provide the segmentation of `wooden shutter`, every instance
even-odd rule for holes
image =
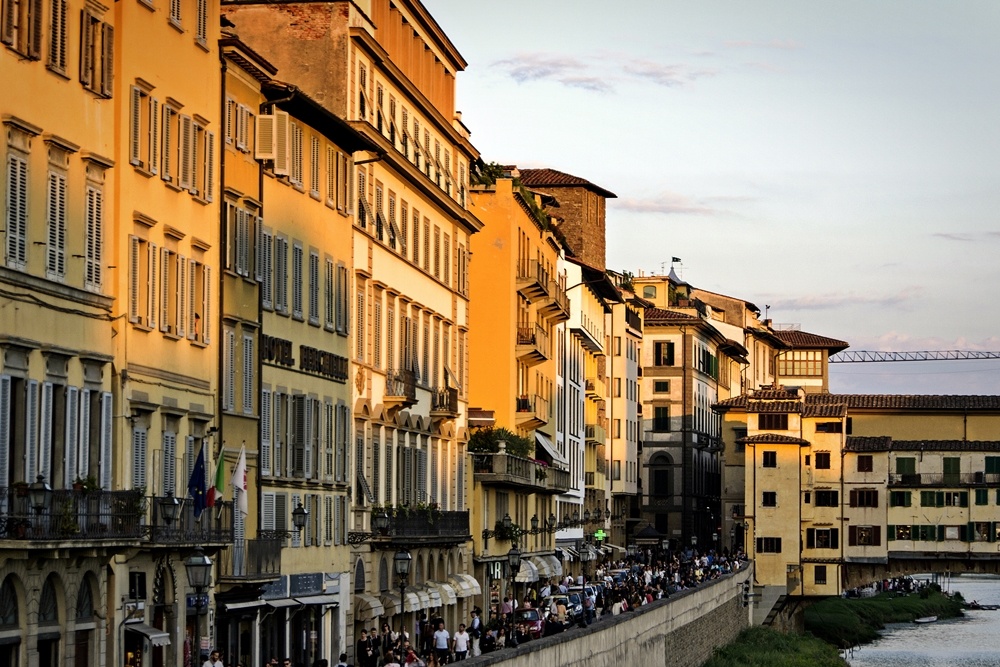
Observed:
[[[129,236],[129,260],[128,279],[129,283],[128,287],[129,293],[128,310],[129,322],[142,324],[139,312],[140,239],[134,236]]]
[[[274,129],[273,172],[277,175],[289,175],[290,144],[290,125],[288,113],[276,109],[274,113]]]
[[[831,532],[831,548],[839,548],[839,529],[833,527],[830,532]]]
[[[52,382],[44,382],[41,386],[41,397],[39,415],[39,462],[38,471],[51,485],[56,483],[52,478],[52,467],[53,425],[54,421],[53,411],[54,388]]]
[[[24,472],[26,481],[33,483],[38,475],[38,443],[39,383],[35,380],[29,380],[26,386],[25,441],[25,465]]]
[[[271,391],[267,389],[263,389],[261,393],[260,416],[260,433],[261,445],[260,458],[261,474],[268,476],[272,474],[272,414]]]
[[[81,10],[80,72],[80,81],[86,87],[90,88],[93,84],[93,74],[94,64],[93,60],[94,50],[94,34],[93,17],[85,10]],[[10,8],[13,3],[6,2],[7,7]]]
[[[211,343],[211,323],[213,318],[211,297],[212,291],[212,267],[205,265],[203,268],[203,304],[202,331],[202,342],[207,345]]]
[[[67,181],[66,176],[50,172],[48,183],[48,221],[46,257],[47,272],[52,276],[61,277],[65,275],[65,257],[67,198]]]
[[[162,112],[162,169],[161,178],[166,181],[170,182],[173,178],[172,144],[173,140],[173,119],[177,112],[164,104]]]
[[[254,363],[255,359],[254,350],[254,339],[252,335],[243,335],[243,381],[242,385],[243,393],[243,410],[244,414],[253,415],[254,381]]]
[[[815,548],[815,528],[808,528],[806,532],[806,548],[811,549]]]
[[[215,173],[215,133],[210,131],[205,133],[205,177],[203,197],[206,201],[210,202],[214,201]],[[204,0],[199,1],[204,3]]]
[[[849,496],[849,501],[850,507],[857,507],[858,495],[858,490],[851,490]]]
[[[300,547],[302,543],[302,534],[304,531],[297,530],[293,524],[291,531],[291,547]],[[291,498],[291,512],[298,508],[301,502],[301,495],[292,493]],[[287,517],[287,508],[285,512],[281,512],[277,515]],[[284,498],[284,495],[279,497]]]
[[[235,333],[231,328],[225,331],[225,353],[224,363],[225,365],[224,408],[231,411],[235,409]]]
[[[179,123],[178,159],[179,177],[178,184],[180,188],[188,190],[193,188],[192,160],[193,154],[194,127],[192,117],[181,113]]]
[[[134,427],[132,434],[132,489],[145,489],[147,482],[147,430],[142,427]]]
[[[276,115],[261,115],[257,117],[257,122],[255,128],[255,159],[262,160],[275,160],[276,150],[275,140],[276,136]]]
[[[849,526],[848,531],[848,546],[857,546],[857,526]]]
[[[177,473],[176,466],[177,454],[176,450],[177,438],[176,433],[167,431],[162,434],[162,455],[163,459],[162,464],[162,491],[165,496],[167,492],[177,493],[176,482]]]
[[[271,531],[276,530],[276,494],[268,492],[264,492],[261,498],[261,529]]]
[[[131,95],[130,104],[130,124],[129,128],[130,144],[130,164],[142,167],[141,135],[142,115],[142,92],[138,87],[132,86],[130,90]]]
[[[159,306],[160,318],[160,330],[166,332],[171,332],[169,312],[170,296],[170,258],[171,252],[167,247],[161,248],[160,265],[160,275],[161,279],[160,290],[160,302]]]
[[[79,443],[78,419],[79,415],[79,390],[75,387],[66,387],[66,394],[64,420],[64,435],[63,439],[65,460],[64,467],[64,488],[70,488],[72,484],[79,474],[78,469],[78,458],[77,458]]]
[[[86,213],[87,219],[86,230],[85,283],[89,288],[100,288],[102,280],[102,268],[101,264],[102,252],[103,193],[95,188],[87,187],[87,206]]]
[[[7,375],[0,375],[0,480],[10,480],[10,453],[9,449],[10,437],[12,390],[12,378]],[[0,494],[0,510],[7,510],[7,494]]]
[[[149,147],[148,152],[149,158],[149,162],[147,166],[148,171],[154,175],[158,173],[159,151],[158,135],[159,121],[159,104],[158,100],[154,98],[149,98],[149,116],[148,137]]]
[[[106,97],[111,97],[113,93],[114,63],[114,29],[109,23],[101,23],[102,41],[101,94]]]
[[[88,389],[82,389],[80,393],[79,408],[79,440],[78,448],[79,456],[77,465],[82,477],[89,475],[90,465],[89,457],[90,451],[91,396],[92,391]]]
[[[304,453],[303,470],[305,479],[312,479],[314,476],[314,458],[317,447],[316,436],[319,426],[316,417],[316,408],[318,401],[310,398],[305,400],[305,416],[303,428],[304,440]]]

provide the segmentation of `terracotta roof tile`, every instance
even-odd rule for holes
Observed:
[[[784,342],[792,348],[824,348],[834,352],[838,352],[846,349],[850,346],[847,342],[798,330],[774,330],[773,335]]]
[[[737,439],[736,442],[744,444],[787,444],[810,445],[809,441],[799,438],[773,433],[761,433]]]
[[[792,401],[788,400],[784,401],[764,401],[752,400],[748,402],[747,412],[756,413],[798,413],[802,408],[802,403],[796,400]]]
[[[844,450],[858,452],[887,451],[891,448],[892,440],[889,436],[848,436],[845,443]]]
[[[702,322],[701,318],[681,312],[656,308],[646,308],[644,315],[643,322],[648,325],[655,324],[674,324],[697,323]]]
[[[618,198],[615,194],[585,179],[553,169],[543,168],[541,169],[520,169],[520,180],[526,187],[544,187],[548,186],[559,187],[585,187],[607,198]]]
[[[723,411],[735,408],[741,408],[745,409],[748,403],[748,397],[745,395],[742,395],[734,397],[715,403],[712,407],[716,410]]]
[[[1000,451],[1000,441],[978,441],[956,440],[936,440],[914,441],[894,440],[891,446],[891,450],[916,451],[967,451],[971,452],[982,451]]]
[[[839,404],[807,404],[802,411],[802,417],[823,418],[837,418],[847,416],[848,409],[846,404],[841,403]]]
[[[946,410],[969,410],[1000,411],[1000,395],[906,395],[884,394],[807,394],[806,399],[807,404],[845,404],[851,409]]]

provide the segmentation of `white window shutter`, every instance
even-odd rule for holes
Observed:
[[[223,408],[226,410],[234,410],[235,404],[235,332],[231,329],[226,329],[224,333],[224,373],[223,400]]]
[[[65,175],[49,172],[48,179],[47,206],[47,236],[46,259],[46,272],[49,277],[60,278],[65,275],[66,206],[67,186],[67,180]]]
[[[101,397],[100,451],[99,472],[99,482],[102,489],[110,490],[112,487],[113,471],[112,433],[113,411],[113,396],[111,392],[102,392]]]
[[[114,62],[114,27],[107,23],[101,23],[102,41],[102,69],[101,94],[106,97],[111,97],[113,90]]]
[[[304,505],[308,513],[306,516],[306,523],[303,530],[304,542],[304,546],[311,546],[313,537],[312,532],[313,522],[315,515],[315,511],[312,494],[306,494],[304,497]]]
[[[170,331],[170,315],[169,311],[170,299],[170,259],[171,253],[169,249],[161,247],[160,264],[160,302],[159,306],[160,318],[160,330],[166,332]]]
[[[324,545],[329,547],[333,543],[334,511],[334,497],[325,495],[324,500]]]
[[[203,267],[203,305],[202,328],[202,342],[207,345],[211,343],[211,323],[213,318],[213,314],[211,310],[212,304],[211,296],[212,292],[212,271],[210,266],[207,265]]]
[[[39,464],[38,468],[39,474],[43,475],[50,485],[56,484],[52,477],[52,455],[53,435],[52,431],[54,422],[53,409],[54,388],[52,382],[44,382],[42,386],[39,416],[40,420],[39,427]]]
[[[276,530],[276,510],[275,493],[266,492],[261,495],[261,527],[263,530],[272,531]]]
[[[242,385],[243,393],[243,401],[242,403],[243,413],[249,415],[253,415],[254,381],[254,339],[252,335],[243,335],[243,381]]]
[[[193,180],[193,164],[194,148],[193,143],[195,134],[193,120],[190,116],[182,114],[180,117],[180,129],[178,146],[179,148],[178,155],[179,177],[178,185],[183,189],[191,190],[194,186]]]
[[[148,149],[149,158],[148,171],[154,175],[158,173],[159,153],[159,101],[155,98],[149,98],[149,127],[148,131],[149,151]]]
[[[197,299],[195,294],[197,281],[197,263],[193,258],[188,261],[188,280],[187,297],[185,307],[187,312],[186,317],[188,325],[187,338],[194,340],[196,336],[195,316]]]
[[[142,167],[141,134],[142,106],[142,91],[136,86],[131,86],[130,115],[130,164]]]
[[[163,461],[162,464],[163,475],[162,484],[163,485],[162,492],[165,495],[169,492],[176,494],[176,460],[177,455],[176,448],[177,437],[175,433],[167,431],[162,434]]]
[[[275,160],[276,149],[275,144],[276,127],[275,129],[276,119],[275,115],[259,115],[257,119],[255,130],[255,159],[262,160]]]
[[[291,533],[291,547],[300,547],[302,542],[302,533],[305,531],[301,531],[292,526]],[[292,511],[298,508],[301,501],[299,494],[292,494],[291,497]]]
[[[331,482],[334,480],[334,406],[330,403],[324,403],[323,408],[323,445],[324,467],[323,475],[324,481]]]
[[[33,483],[38,475],[38,446],[39,404],[39,382],[31,379],[26,386],[25,442],[25,464],[24,473],[26,482]]]
[[[196,451],[199,444],[198,439],[193,436],[187,436],[186,441],[184,464],[184,475],[181,481],[186,485],[192,474],[196,457]],[[186,495],[186,488],[182,491],[182,495]]]
[[[314,409],[317,402],[313,399],[306,399],[303,432],[304,439],[303,446],[304,453],[303,470],[305,479],[313,479],[314,436],[314,433],[317,429],[314,416]]]
[[[132,489],[144,489],[147,484],[147,430],[142,427],[133,427],[132,438]]]
[[[81,389],[79,396],[79,429],[78,450],[79,454],[77,463],[77,467],[81,477],[89,476],[90,431],[91,415],[91,397],[92,391],[88,389]]]
[[[140,240],[134,236],[129,236],[129,259],[128,280],[129,298],[128,305],[129,321],[132,323],[141,323],[139,312],[139,304]]]
[[[214,132],[206,132],[205,143],[206,141],[205,156],[205,168],[204,199],[209,202],[214,201],[215,173],[215,136]]]
[[[273,170],[276,175],[289,175],[290,149],[291,139],[290,136],[291,126],[288,113],[279,110],[275,110],[274,145],[274,168]]]
[[[64,472],[64,488],[70,488],[78,475],[78,460],[79,432],[78,428],[79,408],[79,390],[75,387],[67,387],[66,394],[64,432],[64,453],[65,457]]]
[[[255,241],[254,246],[254,278],[259,283],[263,283],[264,259],[264,236],[262,220],[261,216],[255,216],[254,223],[254,237]]]
[[[157,307],[156,303],[157,295],[157,271],[158,249],[155,243],[147,243],[147,264],[146,283],[147,299],[145,316],[147,326],[151,328],[156,328],[156,323]]]
[[[187,276],[186,267],[187,261],[185,257],[177,254],[176,261],[176,274],[175,313],[175,335],[182,338],[185,336],[186,311],[187,281]]]
[[[260,458],[261,474],[267,476],[272,475],[272,414],[271,391],[264,388],[261,393],[260,416],[260,427],[261,431],[260,438],[261,443],[260,454]]]

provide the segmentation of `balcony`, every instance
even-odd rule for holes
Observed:
[[[565,290],[564,286],[554,281],[549,282],[548,297],[541,302],[538,307],[539,312],[557,322],[562,322],[567,321],[570,317],[570,311],[569,298]]]
[[[162,497],[148,498],[149,512],[149,522],[146,527],[148,534],[148,542],[155,546],[167,546],[171,547],[186,546],[209,546],[226,547],[233,544],[233,502],[222,502],[213,507],[205,508],[199,518],[195,518],[193,502],[186,499],[177,499],[180,504],[176,519],[168,523],[163,511],[163,504],[166,499]]]
[[[597,322],[589,317],[585,313],[581,313],[578,321],[570,326],[572,332],[578,336],[582,345],[595,354],[603,354],[604,339],[603,332],[603,327],[599,326]]]
[[[917,473],[903,474],[895,473],[889,475],[889,486],[914,487],[924,486],[931,487],[986,486],[1000,486],[1000,474],[996,473],[975,472],[973,473]]]
[[[585,391],[588,398],[592,398],[596,400],[600,400],[606,398],[607,394],[605,381],[601,378],[592,377],[585,380]]]
[[[631,308],[626,308],[625,315],[626,325],[633,329],[635,331],[641,333],[642,331],[642,322],[639,313]]]
[[[458,392],[457,388],[444,387],[433,389],[431,395],[431,408],[430,415],[434,420],[453,419],[457,417],[459,412],[458,407]]]
[[[540,262],[536,260],[521,260],[518,264],[516,286],[518,291],[522,294],[531,302],[549,295],[549,289],[550,279],[548,273]]]
[[[502,453],[472,453],[474,480],[483,485],[538,493],[553,494],[566,492],[570,487],[570,477],[568,471],[545,465],[534,460]]]
[[[516,399],[516,408],[515,421],[517,426],[527,429],[530,428],[536,428],[547,423],[549,419],[549,406],[548,401],[537,395],[523,396]]]
[[[221,551],[218,556],[219,576],[223,582],[238,583],[266,582],[276,580],[281,575],[281,551],[285,541],[283,538],[272,537],[246,540],[232,544],[229,548]]]
[[[549,339],[545,330],[539,324],[532,326],[518,326],[516,333],[516,352],[517,358],[529,366],[544,362],[549,358]]]
[[[60,543],[75,543],[82,547],[102,543],[139,545],[145,531],[144,521],[146,500],[139,490],[118,491],[61,489],[51,491],[47,510],[37,511],[32,507],[27,486],[0,489],[0,540]]]
[[[416,380],[415,373],[411,370],[390,370],[386,374],[386,384],[383,399],[385,405],[399,407],[408,407],[416,404]]]
[[[394,549],[402,547],[413,548],[424,546],[432,546],[442,548],[457,546],[471,540],[469,513],[465,511],[444,511],[428,508],[388,507],[381,510],[388,514],[389,520],[387,528],[372,538],[374,544],[387,549]]]
[[[602,445],[607,442],[607,431],[605,426],[600,423],[585,424],[585,440],[588,442]]]

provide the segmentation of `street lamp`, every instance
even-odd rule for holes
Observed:
[[[584,522],[585,524],[589,524],[591,516],[589,509],[585,509],[584,514]]]
[[[696,535],[692,535],[691,538],[691,543],[693,549],[697,546],[698,539]]]
[[[372,519],[372,524],[375,531],[381,534],[387,530],[389,525],[389,516],[384,510],[379,512],[375,513]]]
[[[580,518],[580,514],[579,509],[575,509],[573,513],[573,521],[574,523],[578,523]]]
[[[718,549],[718,533],[713,531],[712,536],[712,547],[714,547],[717,551]]]
[[[539,524],[539,520],[537,514],[532,516],[530,522],[532,532],[537,532]]]
[[[609,520],[611,517],[611,512],[609,508],[606,508],[605,513],[605,520]]]
[[[412,561],[411,553],[404,549],[397,551],[393,558],[394,570],[399,580],[400,590],[400,636],[405,638],[405,624],[403,618],[405,589]]]
[[[48,509],[51,503],[52,488],[46,483],[44,475],[39,474],[35,482],[29,485],[28,489],[29,499],[35,512],[39,514]]]
[[[502,519],[502,525],[505,531],[509,532],[512,527],[512,520],[509,513],[505,513],[504,517]]]
[[[187,573],[189,584],[196,592],[196,616],[194,626],[194,645],[195,649],[192,653],[191,667],[199,667],[201,655],[200,638],[200,620],[202,605],[202,594],[211,584],[211,572],[213,565],[211,558],[204,554],[203,550],[200,546],[195,549],[194,553],[183,562]]]
[[[550,513],[550,514],[547,520],[547,526],[550,531],[554,529],[556,525],[557,520],[554,513]]]
[[[730,539],[730,546],[731,550],[735,551],[735,538],[736,530],[735,532],[735,526],[730,529],[729,533]]]
[[[515,578],[520,568],[522,555],[516,543],[513,543],[511,548],[507,554],[507,561],[511,575],[511,593],[515,601],[516,599],[516,589]]]
[[[181,505],[181,501],[173,495],[173,491],[168,491],[166,497],[160,500],[160,508],[162,517],[167,526],[171,526],[178,517]]]
[[[295,508],[292,512],[293,523],[295,528],[300,531],[304,529],[306,525],[309,513],[300,502],[297,508]]]

